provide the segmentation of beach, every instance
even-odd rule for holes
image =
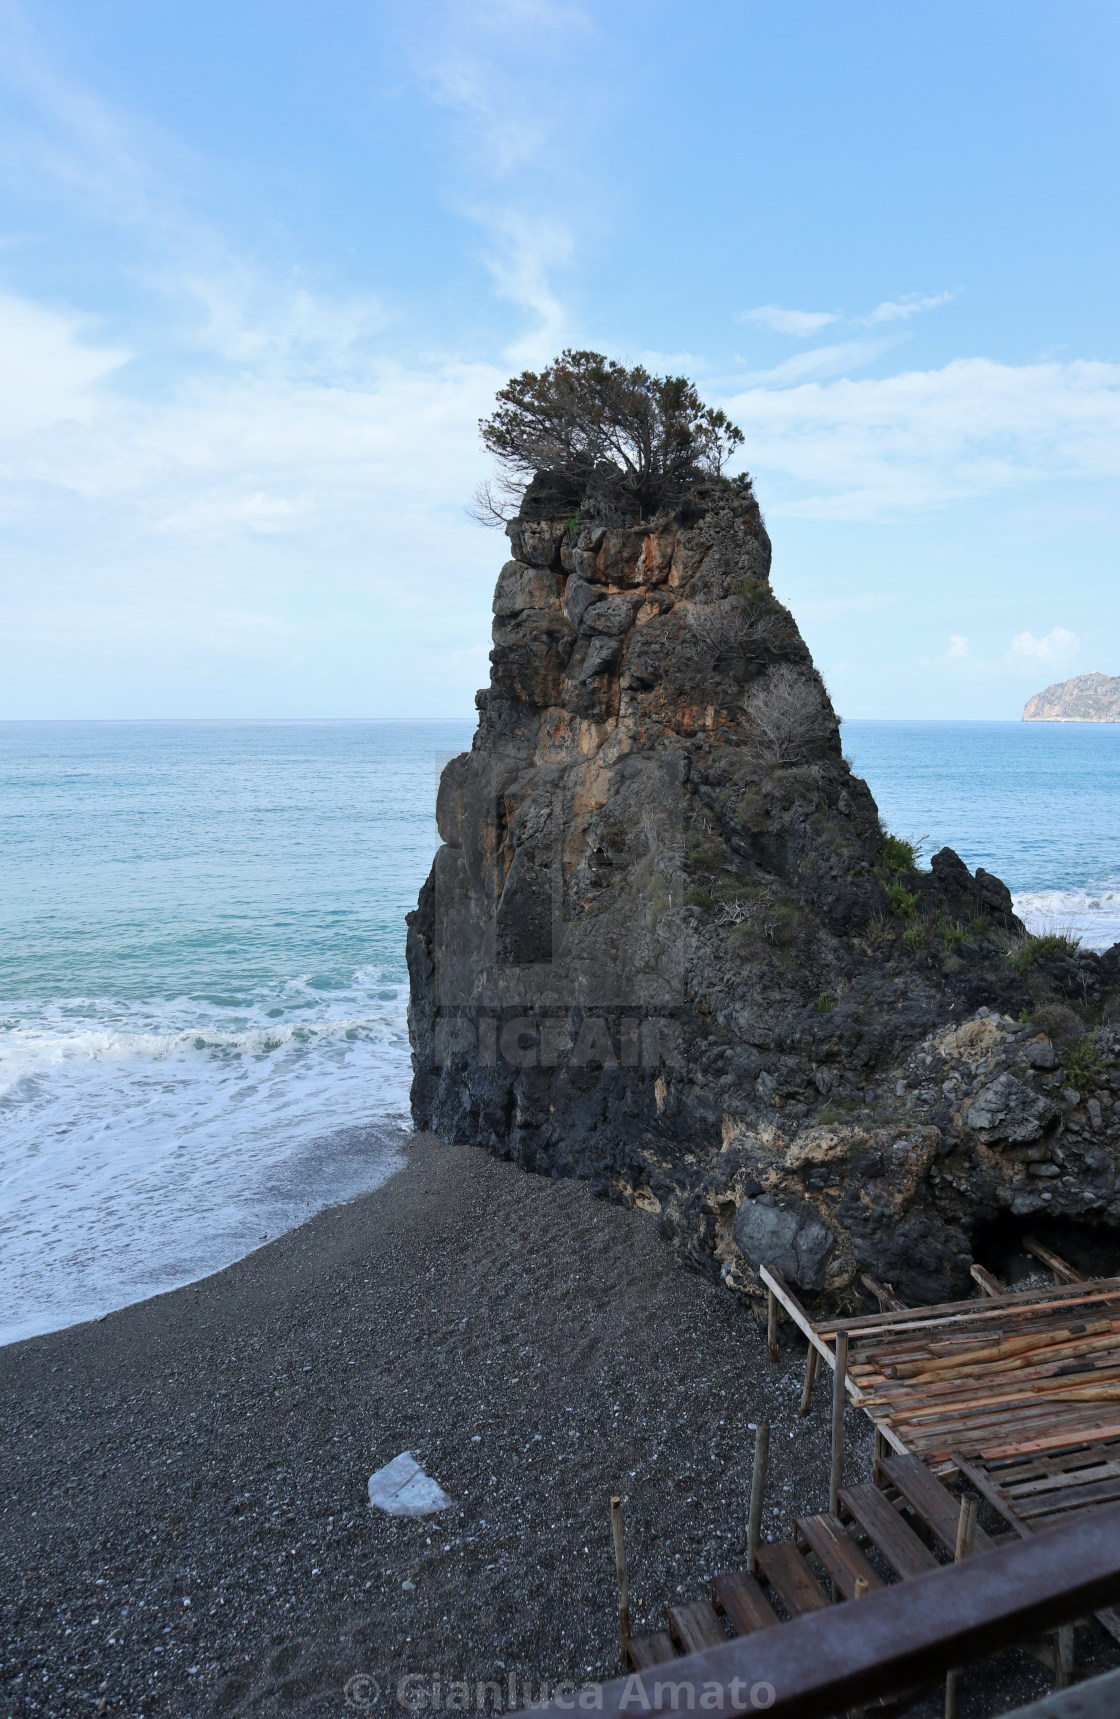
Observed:
[[[4,1562],[2,1712],[9,1715],[93,1712],[124,1715],[405,1713],[428,1690],[427,1710],[456,1706],[455,1683],[498,1711],[538,1698],[542,1684],[608,1678],[619,1666],[609,1495],[622,1495],[636,1627],[663,1627],[666,1601],[702,1597],[712,1573],[743,1564],[754,1419],[773,1423],[765,1533],[789,1534],[795,1514],[825,1506],[828,1469],[828,1388],[818,1386],[810,1417],[798,1419],[803,1344],[786,1326],[776,1368],[748,1304],[679,1265],[649,1216],[595,1199],[586,1184],[537,1178],[475,1150],[414,1138],[405,1168],[374,1194],[330,1210],[216,1275],[101,1319],[0,1350]],[[407,1449],[454,1500],[450,1510],[423,1519],[388,1518],[367,1505],[368,1475]],[[996,1711],[990,1689],[1041,1690],[1046,1675],[1017,1654],[972,1677],[978,1713]],[[848,1475],[866,1475],[871,1455],[866,1424],[849,1411]]]

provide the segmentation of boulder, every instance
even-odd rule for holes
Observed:
[[[787,1207],[772,1195],[761,1195],[756,1200],[745,1200],[739,1208],[732,1237],[754,1272],[763,1264],[776,1267],[791,1284],[808,1292],[823,1289],[826,1267],[835,1245],[834,1238],[814,1207],[806,1203]]]
[[[1006,1141],[1010,1144],[1025,1144],[1038,1139],[1049,1124],[1058,1114],[1055,1106],[1043,1095],[1036,1093],[1009,1073],[1005,1072],[984,1086],[972,1098],[967,1108],[967,1125],[986,1142]]]

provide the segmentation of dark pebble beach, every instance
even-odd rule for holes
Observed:
[[[776,1368],[748,1304],[679,1264],[648,1216],[594,1199],[587,1184],[534,1178],[477,1150],[416,1137],[403,1170],[372,1195],[324,1213],[215,1276],[101,1319],[0,1350],[1,1589],[0,1715],[344,1715],[522,1707],[557,1687],[616,1676],[620,1667],[609,1497],[622,1495],[635,1627],[664,1627],[666,1602],[705,1596],[711,1575],[744,1561],[754,1421],[773,1424],[764,1533],[791,1534],[795,1514],[826,1507],[829,1463],[829,1385],[819,1382],[809,1418],[798,1418],[804,1343],[785,1325]],[[367,1504],[369,1474],[408,1450],[454,1501],[426,1518],[389,1518]],[[1047,1688],[1047,1674],[1018,1652],[963,1676],[961,1719],[978,1719]],[[865,1477],[872,1459],[867,1425],[849,1411],[848,1475]],[[1078,1632],[1080,1672],[1117,1662],[1101,1631]],[[941,1713],[944,1699],[933,1695],[914,1712]]]

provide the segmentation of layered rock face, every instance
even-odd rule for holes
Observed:
[[[749,486],[719,484],[672,515],[643,526],[554,518],[539,484],[528,491],[495,592],[492,673],[472,749],[444,769],[436,809],[442,843],[408,928],[414,1123],[449,1140],[476,1142],[542,1173],[589,1176],[600,1190],[656,1213],[664,1232],[690,1260],[750,1293],[758,1263],[773,1259],[806,1295],[855,1306],[867,1272],[916,1302],[966,1293],[975,1231],[1003,1215],[1118,1223],[1109,1038],[1084,1039],[1084,1018],[1109,1012],[1115,962],[1024,939],[1005,885],[943,849],[923,872],[883,836],[872,795],[843,759],[837,719],[794,620],[769,589],[770,545]],[[1050,1035],[1079,1046],[1085,1091],[1072,1094]]]
[[[1120,676],[1114,677],[1095,672],[1051,685],[1027,701],[1023,713],[1023,721],[1120,721]]]

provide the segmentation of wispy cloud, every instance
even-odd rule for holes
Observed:
[[[951,501],[1059,478],[1120,477],[1120,365],[1083,361],[1015,366],[978,358],[956,360],[938,370],[906,372],[885,378],[802,384],[794,387],[754,386],[720,400],[746,434],[745,459],[751,469],[771,477],[771,513],[857,520],[943,506]]]
[[[805,311],[786,308],[776,304],[768,304],[738,313],[736,320],[766,328],[778,333],[799,338],[808,338],[839,319],[834,313]]]
[[[776,387],[844,375],[866,367],[891,347],[891,340],[864,340],[832,343],[798,353],[776,366],[760,371],[750,372],[743,378],[744,382]]]
[[[444,169],[446,196],[481,234],[483,258],[502,296],[535,319],[509,343],[511,362],[541,361],[565,339],[571,318],[555,281],[575,250],[573,201],[589,200],[589,191],[580,192],[579,153],[594,124],[578,79],[573,82],[560,119],[550,90],[558,54],[568,63],[578,42],[584,52],[595,36],[594,20],[583,7],[558,0],[498,0],[485,7],[468,0],[447,0],[409,22],[408,52],[418,80],[433,101],[458,120],[459,146]]]
[[[1074,633],[1058,625],[1048,634],[1037,638],[1028,630],[1014,637],[1010,649],[1012,654],[1047,661],[1068,661],[1076,655],[1079,647],[1079,639]]]
[[[912,292],[897,299],[883,301],[867,314],[848,316],[838,312],[808,311],[796,310],[772,303],[737,313],[735,320],[767,329],[778,334],[799,339],[809,338],[827,327],[846,322],[851,326],[874,327],[905,323],[918,314],[950,302],[955,296],[954,292],[944,291],[930,296]]]
[[[958,634],[952,634],[946,656],[947,660],[961,660],[969,656],[969,640],[966,635]]]
[[[9,294],[0,294],[0,444],[60,423],[91,419],[101,408],[97,386],[127,362],[131,354],[127,350],[96,341],[86,319]]]
[[[951,301],[955,296],[954,292],[944,291],[934,295],[908,294],[897,300],[884,301],[867,315],[856,319],[869,326],[905,322],[921,312],[938,307]]]

